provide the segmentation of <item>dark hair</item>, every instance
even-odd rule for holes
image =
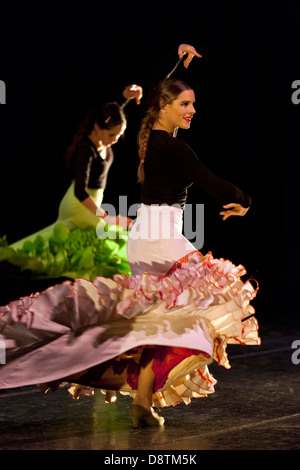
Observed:
[[[154,89],[149,100],[148,108],[142,120],[138,136],[138,150],[140,161],[138,169],[138,182],[143,182],[145,176],[144,171],[144,162],[146,155],[150,134],[154,124],[158,118],[159,112],[165,105],[170,104],[175,100],[176,100],[179,94],[186,90],[190,90],[192,88],[183,81],[173,78],[168,78],[159,82],[158,84]]]
[[[73,137],[71,145],[67,148],[66,157],[67,164],[71,156],[82,141],[86,139],[92,131],[96,123],[101,129],[109,129],[113,127],[118,125],[122,125],[126,126],[127,122],[125,114],[122,107],[118,103],[114,102],[108,102],[103,104],[98,108],[89,110],[85,118],[82,123],[78,127],[76,133]]]

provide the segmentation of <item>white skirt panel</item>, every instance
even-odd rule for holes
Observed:
[[[195,250],[195,247],[182,235],[183,216],[183,212],[181,208],[174,206],[160,205],[162,206],[141,204],[137,214],[137,218],[130,233],[127,245],[127,256],[131,271],[133,277],[146,271],[147,273],[164,276],[171,269],[175,262]]]

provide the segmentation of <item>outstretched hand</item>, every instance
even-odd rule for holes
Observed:
[[[187,54],[187,58],[184,61],[184,67],[187,68],[191,62],[194,56],[201,58],[203,56],[199,54],[194,47],[188,44],[181,44],[178,48],[178,54],[180,59],[185,55],[183,54]]]
[[[250,208],[245,208],[240,204],[234,203],[230,203],[226,205],[223,205],[223,208],[227,210],[220,212],[220,215],[223,215],[223,220],[225,220],[229,217],[233,215],[238,216],[243,216],[246,214],[249,209]]]
[[[140,104],[142,96],[143,96],[143,91],[142,87],[135,84],[131,84],[131,85],[126,86],[123,92],[123,96],[127,99],[129,100],[134,98],[136,100],[136,104]]]

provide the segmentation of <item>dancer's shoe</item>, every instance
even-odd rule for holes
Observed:
[[[50,389],[50,385],[47,383],[39,383],[41,384],[37,384],[37,386],[40,390],[42,393],[46,394]]]
[[[131,404],[129,411],[129,414],[132,421],[133,427],[135,428],[143,426],[162,426],[165,422],[164,418],[160,416],[155,412],[152,407],[150,410],[142,406],[135,404]]]
[[[74,383],[68,390],[68,392],[72,397],[75,401],[79,399],[80,396],[94,396],[94,388]]]
[[[114,403],[117,399],[117,396],[115,391],[111,390],[106,390],[105,393],[105,403],[110,404]]]

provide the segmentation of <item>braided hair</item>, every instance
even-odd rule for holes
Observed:
[[[179,94],[186,90],[192,89],[192,88],[183,81],[173,78],[167,78],[157,83],[159,84],[155,87],[149,100],[149,106],[141,122],[140,130],[139,130],[137,142],[138,146],[138,151],[140,162],[137,173],[138,181],[142,183],[145,177],[144,166],[149,138],[153,127],[159,116],[160,109],[176,100]]]
[[[103,104],[98,108],[89,110],[83,122],[79,125],[75,134],[73,137],[71,145],[68,148],[65,155],[67,164],[68,164],[71,156],[84,140],[89,136],[93,129],[96,123],[101,129],[109,129],[115,126],[122,125],[126,127],[127,123],[125,114],[122,107],[118,103],[114,102],[108,102]]]

